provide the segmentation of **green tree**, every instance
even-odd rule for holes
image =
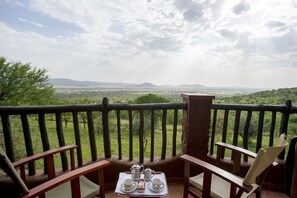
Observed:
[[[154,94],[150,93],[138,97],[136,98],[132,101],[130,101],[130,103],[134,104],[138,104],[157,103],[168,103],[169,101],[169,100],[162,96],[161,96]],[[151,111],[144,111],[144,131],[149,131],[151,126]],[[134,112],[133,115],[133,127],[134,133],[138,134],[139,130],[140,122],[139,112]],[[158,110],[154,112],[155,114],[155,125],[157,125],[158,121],[160,121],[162,117],[162,112]]]
[[[257,119],[253,118],[252,118],[249,124],[248,135],[247,133],[248,139],[248,143],[252,143],[253,139],[257,137],[258,126],[258,122]],[[239,130],[239,134],[242,138],[243,140],[244,134],[244,130],[246,122],[246,120],[245,119],[241,117],[240,120]]]
[[[5,57],[0,57],[0,105],[31,105],[48,104],[53,98],[54,92],[54,88],[48,84],[48,76],[45,69],[40,69],[34,68],[28,63],[24,64],[20,62],[8,62]]]
[[[170,102],[169,100],[164,97],[154,94],[150,93],[148,94],[146,94],[138,97],[134,99],[131,103],[135,104],[152,103],[166,103]]]

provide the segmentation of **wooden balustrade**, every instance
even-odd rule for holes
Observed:
[[[4,144],[8,157],[13,161],[17,160],[15,151],[19,144],[25,145],[25,151],[27,156],[34,154],[34,144],[32,137],[32,130],[37,130],[40,135],[40,142],[43,152],[53,147],[53,138],[48,135],[53,129],[59,146],[70,144],[65,138],[65,130],[63,126],[63,119],[67,118],[72,124],[73,129],[72,134],[74,143],[78,146],[76,156],[78,166],[82,166],[86,163],[96,161],[103,158],[122,162],[126,165],[119,168],[117,163],[113,164],[108,168],[108,172],[127,170],[132,163],[145,163],[152,167],[156,164],[163,164],[155,168],[163,168],[164,172],[174,168],[179,169],[167,175],[179,178],[183,163],[177,164],[179,154],[186,153],[202,159],[214,153],[214,144],[218,141],[226,142],[236,145],[242,144],[242,148],[258,151],[263,145],[263,137],[268,136],[268,145],[273,145],[275,137],[282,133],[287,133],[290,115],[297,113],[297,109],[288,101],[283,106],[269,105],[240,105],[212,104],[213,96],[207,95],[183,94],[183,103],[143,104],[109,104],[108,99],[104,97],[102,104],[86,105],[36,106],[10,107],[0,107],[1,122],[0,135],[0,144]],[[249,136],[251,124],[255,118],[257,121],[254,148],[250,147]],[[24,142],[16,143],[14,135],[15,125],[19,126]],[[61,153],[61,162],[63,170],[68,170],[67,157]],[[33,163],[29,167],[29,174],[34,176],[36,167]],[[98,127],[102,133],[102,143],[98,143]],[[162,163],[174,156],[176,161],[170,164]],[[107,183],[117,179],[107,174]],[[90,148],[90,156],[84,156],[86,147]],[[87,126],[87,133],[82,134],[82,124]],[[82,135],[88,135],[87,142],[82,142]],[[156,153],[155,147],[160,145],[161,153]],[[149,144],[149,155],[145,155],[145,148]],[[116,150],[111,148],[111,143],[117,144]],[[50,127],[51,123],[50,118],[55,122],[54,127]],[[111,133],[116,134],[116,139],[111,139]],[[156,137],[156,130],[162,135]],[[279,157],[284,159],[284,152]],[[181,133],[182,139],[177,138]],[[221,158],[225,156],[223,151]],[[146,140],[146,136],[151,137]],[[168,145],[170,140],[172,145]]]
[[[256,153],[262,146],[272,146],[276,137],[283,133],[287,134],[289,119],[290,114],[296,113],[296,110],[293,109],[290,101],[287,101],[285,105],[281,106],[271,105],[240,105],[218,104],[212,104],[212,119],[210,143],[209,147],[210,149],[210,155],[213,155],[214,151],[214,144],[218,141],[227,142],[236,146],[237,147],[240,136],[240,132],[242,137],[242,146],[243,148],[252,150]],[[257,127],[253,132],[255,133],[253,137],[256,141],[254,148],[249,148],[249,138],[252,117],[256,119],[256,123]],[[264,136],[269,136],[268,145],[263,145],[263,139]],[[280,159],[284,159],[284,152],[282,152],[279,157]],[[216,134],[221,134],[221,139],[216,139]],[[232,136],[232,140],[227,141],[227,136]],[[218,123],[218,119],[222,119],[220,123]],[[224,152],[222,152],[222,158],[224,158]],[[245,161],[247,161],[247,157],[244,157]],[[221,123],[222,129],[219,129]],[[240,129],[240,125],[242,125],[241,130]],[[277,122],[277,119],[281,121]]]
[[[52,106],[37,106],[15,107],[0,107],[1,121],[5,146],[8,157],[15,162],[15,148],[17,143],[13,141],[11,125],[11,119],[14,119],[14,122],[19,120],[16,116],[20,118],[23,136],[26,150],[26,155],[30,156],[34,154],[34,147],[33,149],[30,121],[35,120],[31,118],[35,115],[38,122],[41,139],[42,149],[45,151],[51,149],[51,143],[48,136],[48,128],[49,122],[45,119],[50,115],[54,115],[56,134],[59,146],[66,146],[65,134],[63,126],[63,116],[70,113],[72,114],[73,132],[73,136],[75,143],[78,147],[77,152],[77,156],[78,166],[82,166],[84,162],[89,160],[84,159],[81,138],[80,120],[78,114],[85,113],[87,122],[89,144],[91,156],[91,161],[96,161],[99,157],[110,158],[113,156],[123,159],[122,146],[122,134],[121,121],[124,121],[120,115],[128,112],[129,134],[129,160],[134,162],[137,158],[134,155],[134,145],[135,132],[133,128],[133,119],[138,116],[139,127],[138,131],[139,157],[139,163],[143,163],[145,159],[144,156],[144,119],[149,119],[144,116],[144,112],[150,112],[150,119],[151,126],[149,132],[151,136],[150,142],[151,146],[150,161],[152,162],[156,159],[165,159],[166,157],[168,144],[167,139],[167,134],[169,129],[167,129],[168,122],[167,118],[167,114],[170,110],[174,116],[173,120],[172,137],[172,156],[176,156],[177,134],[177,126],[182,124],[178,122],[178,111],[183,111],[186,107],[184,103],[152,104],[109,104],[107,98],[103,98],[102,104],[96,105],[74,105]],[[116,124],[118,139],[117,138],[118,146],[117,154],[111,152],[110,137],[110,115],[113,110],[116,114]],[[157,158],[154,148],[155,140],[154,136],[156,128],[155,123],[157,112],[161,112],[161,120],[162,146],[160,156]],[[95,127],[99,127],[94,122],[94,114],[99,112],[102,118],[103,140],[103,145],[99,145],[96,141]],[[61,158],[63,170],[67,170],[68,166],[66,156],[62,153]],[[31,163],[29,170],[31,175],[35,174],[35,166]],[[98,156],[97,152],[98,148],[104,149],[104,156]]]

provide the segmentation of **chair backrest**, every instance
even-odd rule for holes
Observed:
[[[295,162],[296,164],[297,159],[295,159],[295,154],[297,147],[296,148],[297,142],[297,136],[291,139],[289,148],[286,160],[285,173],[287,174],[285,175],[286,181],[286,193],[289,197],[291,194],[291,188],[293,175],[294,169],[296,166]],[[297,171],[297,169],[294,170],[296,171]]]
[[[285,136],[283,133],[279,138],[277,146],[262,148],[259,150],[255,159],[244,179],[243,182],[246,185],[250,185],[256,183],[256,178],[262,173],[273,163],[275,159],[283,150],[288,144],[289,143],[285,140]]]
[[[22,195],[27,194],[29,191],[27,187],[12,164],[11,162],[2,148],[0,146],[0,166],[3,171],[12,179],[15,185],[17,185],[17,187]]]

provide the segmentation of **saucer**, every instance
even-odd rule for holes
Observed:
[[[124,186],[125,185],[121,184],[121,190],[126,193],[130,193],[135,191],[137,186],[135,182],[134,181],[133,187],[131,189],[127,190]]]
[[[162,191],[164,187],[164,184],[163,181],[160,187],[161,188],[157,190],[153,188],[152,182],[149,182],[149,189],[154,192],[161,192]]]

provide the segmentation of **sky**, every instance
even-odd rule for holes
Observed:
[[[4,56],[10,61],[19,61],[25,63],[30,63],[34,67],[46,69],[50,78],[67,78],[75,80],[83,80],[105,82],[142,83],[147,82],[157,85],[199,84],[204,86],[223,87],[268,88],[274,89],[288,87],[297,87],[297,0],[148,0],[0,0],[0,56]]]

